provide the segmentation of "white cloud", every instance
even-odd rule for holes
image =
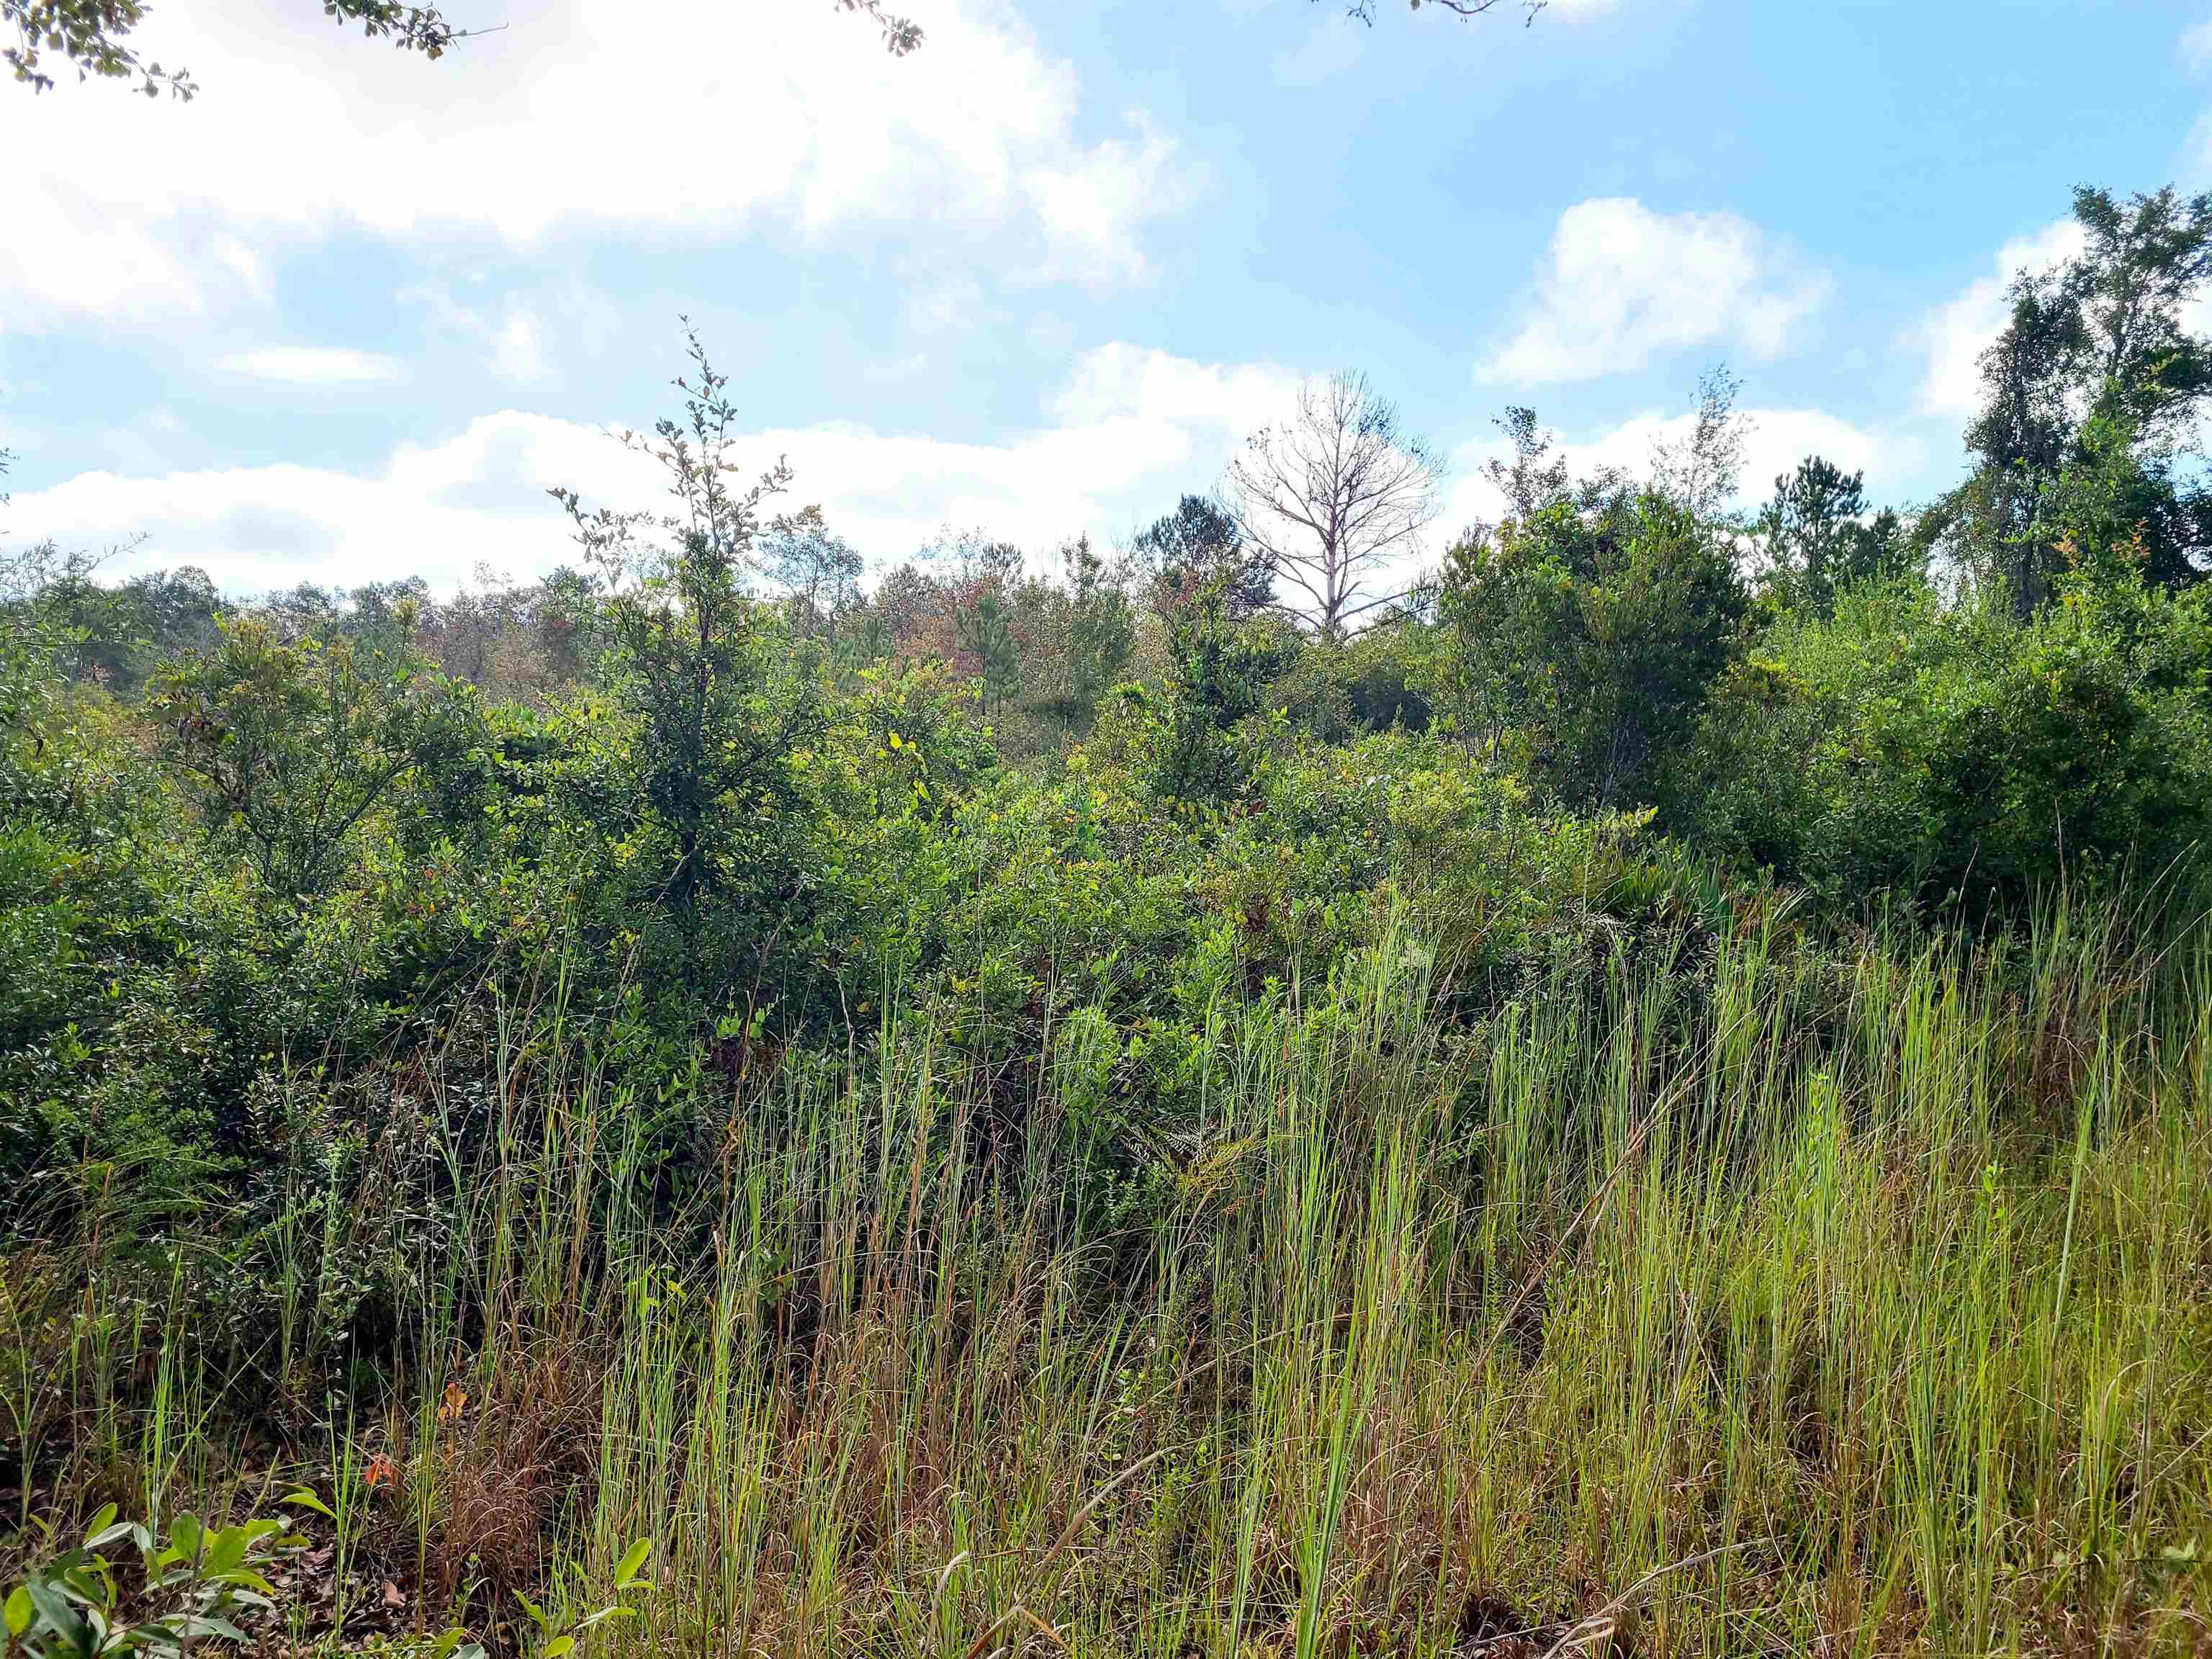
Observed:
[[[9,180],[7,234],[0,237],[0,334],[38,331],[70,318],[121,325],[199,315],[214,289],[255,293],[265,281],[256,265],[237,259],[245,246],[232,238],[206,235],[201,228],[120,210],[76,190],[70,179],[34,162],[15,167]],[[51,107],[52,94],[43,98],[18,97],[0,106],[0,144],[20,155],[65,154],[64,148],[42,152],[34,134],[11,128],[27,112]],[[148,100],[125,98],[134,109]]]
[[[2201,69],[2212,64],[2212,20],[2205,20],[2185,28],[2181,36],[2179,43],[2182,53],[2194,68]]]
[[[1753,359],[1774,358],[1785,349],[1794,326],[1824,303],[1830,286],[1825,276],[1805,270],[1751,222],[1726,213],[1658,214],[1632,198],[1596,198],[1577,204],[1561,216],[1516,333],[1480,367],[1483,379],[1531,385],[1587,380],[1643,368],[1664,353],[1719,342]]]
[[[400,377],[401,367],[395,359],[379,354],[345,349],[275,345],[229,354],[216,359],[214,367],[224,372],[260,380],[308,386],[320,386],[392,380]]]
[[[1109,139],[1060,161],[1036,166],[1024,183],[1048,250],[1037,275],[1049,278],[1069,278],[1097,284],[1141,279],[1147,264],[1134,232],[1144,218],[1182,198],[1170,168],[1176,156],[1176,144],[1140,112],[1131,112],[1127,138]]]
[[[988,232],[1002,269],[1095,282],[1141,275],[1143,227],[1170,204],[1171,140],[1136,114],[1093,137],[1073,68],[1045,54],[1001,0],[941,0],[931,9],[926,48],[902,60],[883,52],[867,25],[825,3],[669,0],[643,16],[629,0],[512,0],[502,30],[459,45],[435,64],[367,42],[295,0],[203,0],[193,7],[159,8],[137,33],[147,55],[192,65],[203,90],[188,106],[91,84],[0,102],[0,147],[21,160],[10,173],[9,234],[0,245],[0,329],[43,329],[71,319],[135,322],[198,313],[230,295],[267,293],[254,248],[349,227],[395,239],[475,232],[519,246],[576,227],[723,238],[768,215],[817,234],[843,226],[931,225],[969,241]]]
[[[490,368],[495,374],[518,384],[529,384],[543,378],[547,372],[537,315],[531,310],[519,307],[509,311],[493,339]]]
[[[1879,502],[1893,498],[1900,482],[1913,477],[1923,459],[1918,442],[1901,434],[1873,432],[1816,409],[1768,407],[1744,409],[1745,447],[1737,504],[1753,505],[1768,498],[1774,479],[1810,455],[1820,454],[1847,471],[1866,471],[1869,495]],[[1563,440],[1559,447],[1575,477],[1615,467],[1638,478],[1650,477],[1658,447],[1683,446],[1694,428],[1694,414],[1644,414],[1584,440]],[[1443,518],[1452,530],[1479,519],[1493,523],[1504,514],[1505,501],[1482,472],[1492,459],[1510,459],[1502,437],[1464,444],[1452,456],[1455,480]]]
[[[251,300],[258,303],[266,303],[274,290],[264,260],[256,252],[234,235],[224,234],[216,236],[209,246],[209,255],[215,269],[236,283]]]
[[[8,527],[19,538],[55,537],[66,545],[106,545],[145,531],[148,544],[114,572],[198,563],[228,592],[254,592],[308,580],[343,586],[412,573],[449,588],[482,561],[520,576],[542,572],[575,555],[544,489],[560,483],[616,507],[651,505],[662,488],[651,465],[598,430],[574,422],[509,410],[480,417],[442,442],[402,447],[373,474],[283,465],[137,477],[91,472],[16,498]],[[1269,367],[1206,365],[1117,343],[1084,355],[1038,427],[1000,444],[961,443],[840,422],[757,433],[740,445],[744,465],[786,455],[797,471],[793,502],[820,501],[834,523],[878,562],[905,556],[942,524],[981,524],[1038,552],[1080,531],[1110,537],[1171,506],[1179,492],[1210,486],[1247,430],[1284,408],[1297,384],[1295,375]]]
[[[1924,356],[1925,366],[1917,399],[1921,413],[1956,421],[1970,419],[1980,407],[1982,393],[1979,358],[2002,331],[2009,315],[2008,289],[2021,269],[2039,271],[2080,255],[2085,246],[2085,233],[2078,222],[2068,219],[2006,244],[1995,258],[1993,271],[1923,318],[1910,337]]]
[[[1205,365],[1161,351],[1117,343],[1085,353],[1050,406],[1054,421],[1063,428],[1088,428],[1132,418],[1153,422],[1168,411],[1180,411],[1180,418],[1167,423],[1174,430],[1230,434],[1234,441],[1281,413],[1297,392],[1297,377],[1269,365]]]
[[[17,538],[55,537],[65,545],[106,545],[148,532],[148,544],[111,573],[198,563],[228,592],[252,592],[309,580],[342,586],[416,573],[447,591],[483,563],[523,578],[576,556],[546,486],[571,484],[592,504],[650,505],[662,488],[654,467],[595,428],[510,409],[483,416],[435,444],[404,446],[370,474],[283,465],[136,477],[91,472],[18,497],[9,526]],[[758,431],[740,441],[741,465],[787,456],[797,473],[791,503],[817,502],[878,568],[909,555],[944,525],[985,526],[1039,555],[1079,531],[1110,541],[1170,506],[1181,492],[1210,487],[1247,433],[1288,408],[1299,377],[1274,365],[1211,365],[1118,343],[1082,355],[1034,428],[1000,443],[958,442],[842,422]],[[1867,430],[1817,410],[1750,409],[1742,500],[1763,500],[1773,478],[1810,453],[1869,473],[1870,493],[1883,500],[1921,459],[1911,439]],[[1648,475],[1656,444],[1681,442],[1692,417],[1653,414],[1562,446],[1577,472],[1607,465]],[[1499,515],[1501,504],[1480,469],[1503,446],[1494,440],[1461,446],[1439,532]]]

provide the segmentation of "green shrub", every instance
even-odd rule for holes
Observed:
[[[2131,571],[2079,568],[2061,581],[2057,602],[2021,626],[1997,597],[1946,606],[1928,586],[1908,580],[1847,590],[1829,622],[1800,615],[1778,621],[1720,686],[1670,805],[1669,820],[1753,865],[1766,866],[1848,908],[1893,891],[1910,898],[2014,904],[2067,872],[2157,874],[2191,850],[2206,830],[2207,678],[2212,672],[2212,635],[2203,599],[2150,586]]]

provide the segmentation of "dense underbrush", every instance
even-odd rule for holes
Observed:
[[[1832,467],[1785,478],[1756,589],[1711,468],[1574,483],[1520,419],[1512,520],[1462,538],[1435,580],[1362,631],[1288,622],[1235,524],[1194,497],[1155,534],[1141,583],[1072,543],[1062,583],[1022,578],[1016,549],[969,538],[857,590],[858,558],[808,513],[764,519],[782,470],[735,494],[737,415],[696,341],[683,417],[659,428],[676,515],[570,509],[590,566],[484,605],[389,586],[228,603],[204,581],[103,587],[74,564],[0,597],[0,1516],[8,1659],[254,1643],[264,1650],[849,1656],[2181,1652],[2203,1650],[2212,1589],[2212,964],[2202,843],[2212,817],[2212,592],[2148,540],[2139,499],[2177,488],[2159,454],[2108,430],[2048,482],[2031,528],[1931,579],[1929,556],[1972,502],[1865,524]],[[1814,484],[1836,509],[1792,551]],[[788,584],[815,554],[836,583]]]
[[[252,1511],[303,1483],[332,1511],[273,1624],[302,1642],[462,1620],[505,1642],[526,1634],[516,1598],[604,1583],[635,1539],[655,1540],[654,1580],[608,1651],[1224,1653],[2191,1650],[2202,1632],[2212,1385],[2212,963],[2197,941],[2152,957],[2063,906],[2014,948],[1894,930],[1842,952],[1810,950],[1756,912],[1697,942],[1559,964],[1468,1024],[1431,939],[1401,911],[1324,971],[1218,995],[1194,1042],[1189,1111],[1102,1160],[1100,1022],[1056,1019],[1015,1097],[928,1017],[894,1012],[847,1055],[790,1054],[733,1077],[708,1067],[641,1095],[574,1024],[556,974],[529,1000],[478,1006],[379,1091],[358,1135],[296,1142],[270,1196],[186,1231],[127,1211],[118,1171],[6,1267],[5,1383],[16,1522],[90,1512]]]

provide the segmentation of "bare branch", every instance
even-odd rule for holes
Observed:
[[[1228,471],[1224,490],[1244,540],[1266,555],[1279,578],[1305,600],[1291,606],[1323,637],[1340,640],[1358,618],[1401,595],[1369,591],[1384,566],[1418,552],[1422,535],[1436,516],[1443,468],[1423,441],[1401,429],[1394,407],[1375,395],[1363,375],[1346,373],[1304,384],[1290,421],[1255,432]]]
[[[1467,18],[1482,15],[1506,3],[1509,0],[1427,0],[1431,3]],[[1354,0],[1347,9],[1347,15],[1370,26],[1374,20],[1375,0]],[[1524,24],[1532,24],[1537,15],[1546,9],[1549,0],[1512,0],[1524,10]],[[1418,10],[1425,0],[1410,0],[1411,9]]]

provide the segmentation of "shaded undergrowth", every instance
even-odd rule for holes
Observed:
[[[1050,1038],[1018,1109],[896,1015],[854,1051],[641,1094],[568,1030],[558,991],[458,1029],[441,1058],[387,1079],[371,1133],[295,1161],[292,1202],[211,1243],[130,1211],[128,1171],[85,1175],[64,1239],[9,1257],[0,1334],[11,1518],[250,1510],[304,1479],[330,1504],[318,1567],[270,1630],[296,1646],[462,1620],[527,1651],[516,1595],[586,1604],[635,1539],[655,1540],[658,1583],[592,1650],[787,1655],[1665,1653],[2195,1651],[2212,1603],[2212,959],[2199,939],[2154,957],[2063,904],[2016,945],[1893,933],[1842,958],[1802,951],[1749,920],[1696,960],[1665,954],[1578,967],[1468,1025],[1413,929],[1210,1019],[1196,1110],[1133,1147],[1073,1020]]]

